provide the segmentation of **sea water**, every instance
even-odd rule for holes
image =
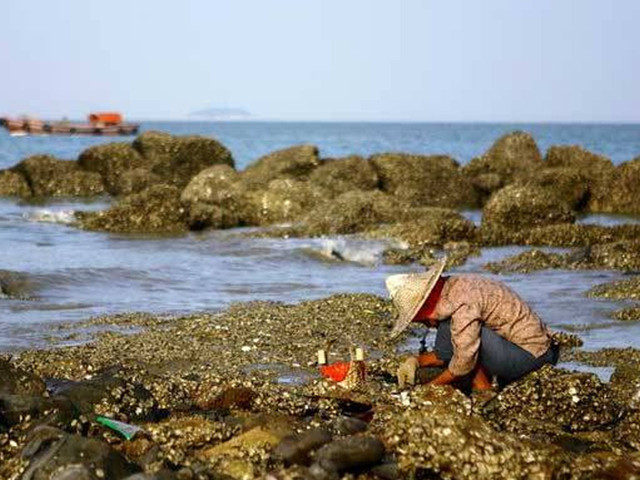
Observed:
[[[341,237],[314,239],[253,239],[238,235],[242,230],[196,232],[175,236],[127,235],[81,231],[70,225],[74,211],[107,208],[108,198],[94,201],[53,201],[35,206],[8,198],[0,199],[0,270],[26,274],[25,298],[17,299],[0,296],[0,352],[47,345],[57,325],[105,314],[134,311],[173,314],[221,310],[233,302],[260,300],[296,302],[343,292],[362,292],[385,295],[384,278],[389,274],[417,270],[421,267],[389,266],[381,263],[381,255],[390,242]],[[500,135],[518,129],[532,133],[543,153],[552,144],[576,144],[611,158],[617,164],[640,155],[640,125],[554,125],[324,123],[285,123],[235,122],[231,123],[143,122],[143,130],[160,130],[180,135],[195,134],[216,137],[232,151],[239,170],[264,154],[303,142],[317,145],[323,158],[396,151],[424,154],[449,154],[463,164],[487,150]],[[584,292],[594,285],[625,277],[619,272],[546,270],[525,275],[513,274],[498,276],[526,299],[551,326],[580,334],[589,349],[607,346],[640,346],[640,324],[617,322],[608,318],[609,313],[629,303],[584,297]],[[74,160],[83,149],[96,144],[115,141],[130,141],[134,138],[118,138],[49,136],[39,137],[12,137],[0,130],[0,168],[10,167],[26,156],[43,153]],[[521,246],[489,249],[453,272],[487,273],[482,265],[524,250]],[[626,216],[588,215],[581,222],[614,224],[640,221]],[[479,211],[463,212],[476,223],[480,218]]]

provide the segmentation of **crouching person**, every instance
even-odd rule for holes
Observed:
[[[387,278],[386,286],[399,313],[390,338],[395,338],[414,322],[437,328],[434,351],[407,358],[397,371],[399,385],[402,389],[406,384],[415,384],[416,372],[419,367],[444,367],[444,371],[430,382],[435,385],[444,385],[470,379],[473,390],[487,390],[491,388],[491,379],[496,378],[501,387],[547,364],[557,364],[559,348],[551,339],[545,325],[533,310],[515,293],[502,283],[479,275],[466,274],[442,276],[446,259],[442,259],[428,271],[424,273],[394,275]]]

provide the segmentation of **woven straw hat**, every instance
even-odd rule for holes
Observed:
[[[435,263],[428,271],[423,273],[401,274],[389,276],[386,280],[386,287],[397,310],[398,314],[390,336],[391,339],[395,338],[407,328],[424,303],[435,286],[445,268],[446,258],[442,258]]]

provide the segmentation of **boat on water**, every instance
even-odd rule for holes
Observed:
[[[122,114],[115,112],[99,112],[89,114],[86,123],[75,123],[67,120],[55,121],[44,121],[36,118],[28,117],[12,118],[6,117],[0,118],[0,125],[7,129],[11,135],[47,135],[51,134],[64,135],[137,135],[140,125],[138,124],[124,122]]]

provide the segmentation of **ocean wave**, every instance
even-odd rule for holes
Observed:
[[[318,248],[313,250],[324,258],[337,261],[344,261],[357,263],[365,265],[374,265],[380,262],[384,250],[388,248],[388,245],[378,242],[372,242],[351,240],[343,238],[328,238],[322,240]]]
[[[23,217],[29,221],[43,223],[71,224],[75,222],[75,210],[60,210],[38,209],[23,214]]]

